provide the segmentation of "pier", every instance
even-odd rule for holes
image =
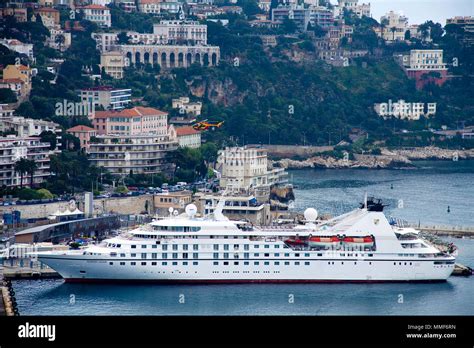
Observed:
[[[460,238],[465,237],[474,237],[474,227],[455,226],[435,225],[411,225],[411,227],[415,228],[423,232],[429,233],[435,235],[441,236],[460,237]]]

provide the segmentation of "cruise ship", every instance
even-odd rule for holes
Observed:
[[[243,221],[231,221],[222,214],[225,202],[221,200],[211,216],[196,217],[196,207],[192,203],[186,207],[186,213],[179,215],[170,213],[170,217],[159,220],[79,250],[37,252],[39,260],[53,268],[68,282],[157,282],[180,283],[249,283],[272,282],[276,283],[345,282],[396,282],[445,281],[452,273],[455,263],[455,257],[438,249],[419,236],[417,230],[392,226],[384,215],[383,204],[372,202],[343,215],[324,221],[318,220],[316,209],[308,208],[304,213],[305,223],[300,225],[257,227]]]

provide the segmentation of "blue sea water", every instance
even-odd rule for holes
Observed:
[[[450,277],[446,283],[418,284],[255,284],[233,285],[122,285],[66,284],[61,280],[15,281],[14,286],[20,313],[24,315],[474,315],[474,277]],[[422,162],[420,170],[400,171],[378,170],[305,170],[292,172],[293,181],[298,187],[295,191],[297,197],[295,209],[301,210],[311,205],[322,212],[336,214],[350,210],[362,200],[366,191],[391,203],[387,210],[389,214],[413,221],[420,221],[425,224],[460,225],[474,225],[473,215],[474,189],[472,185],[474,177],[474,162]],[[460,248],[459,262],[474,267],[474,239],[450,239]],[[403,199],[404,207],[398,208],[398,199]],[[447,213],[448,204],[451,212]]]

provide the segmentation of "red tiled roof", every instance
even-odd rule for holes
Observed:
[[[104,6],[92,4],[91,5],[83,6],[79,6],[76,8],[81,9],[90,9],[105,10],[109,10],[109,8]]]
[[[167,113],[154,108],[148,107],[144,107],[138,106],[140,107],[136,107],[133,109],[137,109],[141,114],[145,116],[152,115],[167,115]]]
[[[67,132],[84,132],[95,131],[95,129],[87,126],[82,125],[78,125],[69,129],[67,129]]]
[[[177,136],[181,136],[192,135],[199,133],[200,132],[194,129],[190,126],[183,126],[185,127],[180,127],[176,128]]]
[[[59,13],[59,11],[53,8],[43,7],[44,8],[39,8],[38,11],[41,12],[46,12],[57,13],[55,12]]]
[[[102,118],[117,117],[127,117],[148,116],[163,115],[167,115],[167,113],[154,108],[148,107],[142,107],[138,106],[140,107],[136,107],[129,109],[124,109],[120,111],[115,111],[111,110],[107,111],[96,111],[94,117],[96,119]]]

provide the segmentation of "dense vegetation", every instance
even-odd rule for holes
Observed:
[[[433,44],[427,44],[410,37],[411,45],[404,43],[387,45],[375,35],[371,27],[379,24],[371,18],[357,18],[349,13],[345,13],[347,23],[355,26],[352,44],[345,39],[342,43],[344,49],[366,49],[371,53],[368,57],[352,59],[350,67],[333,67],[317,59],[313,39],[323,34],[321,27],[310,27],[310,33],[299,34],[291,20],[278,29],[252,28],[247,21],[260,11],[253,0],[239,0],[238,4],[243,7],[246,16],[228,15],[229,23],[227,27],[208,21],[208,42],[221,48],[220,66],[212,68],[195,65],[187,69],[164,70],[144,65],[126,69],[124,80],[114,80],[104,74],[101,81],[91,80],[90,74],[101,74],[99,67],[99,53],[90,33],[99,30],[97,26],[78,17],[85,30],[73,32],[72,45],[67,51],[62,53],[44,46],[43,42],[50,32],[39,22],[17,23],[10,19],[0,31],[0,36],[15,38],[34,44],[38,74],[33,80],[33,88],[30,99],[19,106],[18,113],[25,116],[55,121],[66,129],[78,124],[91,125],[86,117],[66,117],[55,115],[55,104],[64,100],[78,101],[77,89],[102,84],[132,88],[135,102],[152,106],[174,113],[171,109],[171,98],[189,96],[194,100],[203,100],[203,118],[226,121],[220,130],[204,132],[205,145],[201,150],[178,150],[174,159],[177,167],[172,180],[191,181],[206,174],[206,163],[215,161],[215,153],[221,145],[256,143],[289,144],[335,144],[343,140],[349,141],[348,135],[356,129],[368,132],[366,143],[381,141],[390,146],[434,144],[453,147],[471,147],[473,142],[455,138],[444,142],[432,135],[428,128],[453,127],[474,125],[473,49],[462,46],[459,39],[463,34],[456,26],[448,26],[443,29],[439,23],[427,22],[422,27],[423,32],[431,32]],[[100,184],[112,178],[88,163],[84,154],[77,151],[77,140],[64,134],[66,152],[53,158],[52,167],[55,174],[46,187],[54,194],[81,189],[100,188]],[[446,62],[452,63],[455,57],[460,64],[450,67],[453,78],[441,88],[430,84],[420,91],[416,90],[414,81],[408,79],[393,58],[394,54],[406,53],[413,48],[432,48],[434,44],[444,49]],[[384,120],[376,115],[372,105],[402,99],[408,102],[437,102],[437,117],[418,121]],[[114,28],[122,31],[121,40],[126,41],[125,31],[151,32],[155,17],[138,13],[128,14],[112,6],[112,20]],[[143,186],[161,183],[170,178],[132,175],[125,179],[125,184]],[[18,56],[0,45],[0,64],[12,64]],[[278,34],[278,46],[264,47],[260,34]],[[57,69],[57,76],[47,71],[50,57],[66,59]],[[12,95],[1,90],[0,97],[4,101],[11,100]],[[294,60],[294,52],[304,59],[298,62]],[[44,140],[52,140],[51,134],[42,134]],[[67,13],[62,13],[61,21],[67,20]],[[376,151],[367,143],[366,148]]]

